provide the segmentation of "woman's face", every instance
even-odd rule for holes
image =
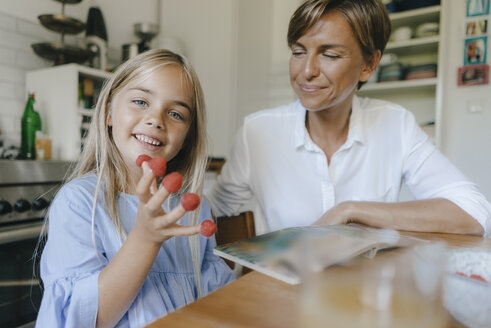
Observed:
[[[136,168],[135,161],[139,155],[144,154],[154,157],[161,156],[168,162],[177,155],[181,148],[188,132],[192,119],[191,108],[192,104],[191,89],[184,77],[183,69],[175,65],[167,65],[154,72],[146,79],[131,82],[116,94],[111,105],[111,111],[107,124],[112,127],[112,135],[115,143],[129,169]]]
[[[303,106],[310,110],[317,111],[329,108],[351,108],[351,102],[359,81],[367,81],[373,71],[363,58],[361,49],[351,29],[342,14],[335,11],[327,14],[293,44],[291,48],[292,54],[290,61],[290,78],[292,86]]]

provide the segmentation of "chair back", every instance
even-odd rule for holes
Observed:
[[[252,210],[239,213],[238,215],[228,217],[224,216],[216,218],[217,225],[217,229],[215,236],[218,245],[230,243],[250,238],[255,236],[254,216]],[[234,272],[237,270],[243,271],[238,275],[252,271],[247,268],[241,269],[241,267],[228,260],[224,260]]]

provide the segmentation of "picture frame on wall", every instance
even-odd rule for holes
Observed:
[[[467,17],[478,16],[483,15],[487,15],[489,14],[490,0],[466,0],[466,7]]]
[[[482,19],[480,20],[474,20],[465,22],[465,35],[466,37],[470,37],[479,36],[487,34],[488,24],[488,20],[486,19]]]
[[[464,86],[483,85],[488,84],[489,76],[489,65],[471,65],[469,66],[459,67],[458,72],[458,86]]]
[[[464,65],[470,65],[485,64],[487,55],[487,36],[481,36],[483,37],[478,37],[465,39],[464,58]]]

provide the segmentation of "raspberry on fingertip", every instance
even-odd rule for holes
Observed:
[[[200,226],[200,234],[204,236],[205,237],[209,237],[213,235],[216,232],[217,228],[216,224],[212,221],[207,219],[202,222]]]
[[[178,191],[181,188],[182,184],[182,175],[178,172],[172,172],[164,177],[162,184],[169,193],[174,193]]]
[[[166,162],[164,158],[162,157],[153,157],[148,163],[149,166],[155,176],[159,177],[164,175],[166,170]]]
[[[137,156],[136,163],[138,167],[141,167],[143,163],[143,162],[147,161],[151,161],[149,160],[153,159],[149,156],[144,154]]]
[[[180,202],[183,208],[187,211],[191,211],[197,208],[200,203],[200,198],[197,194],[193,193],[186,193],[181,197]]]

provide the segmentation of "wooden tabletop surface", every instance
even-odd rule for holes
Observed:
[[[147,326],[151,328],[166,327],[303,327],[299,322],[302,285],[291,285],[257,272],[250,272],[224,287],[158,320]],[[470,248],[491,249],[491,239],[472,236],[447,234],[401,232],[403,234],[429,240],[443,240],[449,248]],[[340,276],[355,271],[365,262],[370,261],[371,265],[377,266],[401,256],[402,249],[381,252],[374,259],[358,258],[352,265],[332,267],[326,270],[330,275],[336,275]],[[446,327],[464,327],[451,318]]]

